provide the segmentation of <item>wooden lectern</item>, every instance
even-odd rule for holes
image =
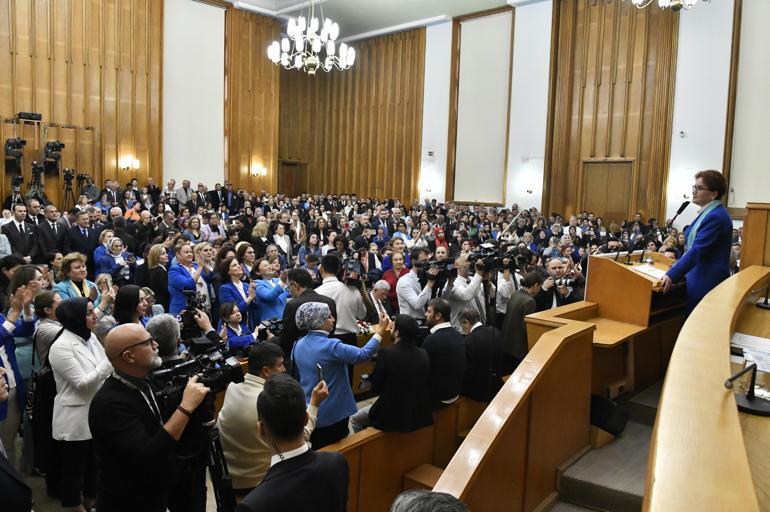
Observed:
[[[759,265],[770,266],[770,203],[747,203],[747,214],[744,219],[743,232],[743,244],[741,258],[741,268],[747,268],[753,265]]]
[[[684,319],[685,297],[683,286],[666,295],[662,294],[661,277],[675,262],[657,252],[644,252],[644,261],[640,261],[642,250],[630,254],[623,252],[590,257],[585,300],[580,302],[529,315],[526,319],[529,347],[533,347],[542,334],[564,324],[563,319],[580,320],[594,325],[593,352],[592,394],[615,397],[636,389],[642,389],[659,381],[663,378],[673,346]]]

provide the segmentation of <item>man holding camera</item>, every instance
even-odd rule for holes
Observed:
[[[97,493],[97,506],[100,511],[165,511],[168,503],[170,485],[177,470],[175,448],[187,426],[193,412],[203,401],[209,389],[198,381],[197,375],[190,378],[184,390],[181,403],[167,421],[163,422],[160,409],[147,379],[151,371],[162,364],[157,352],[157,343],[140,324],[123,324],[112,329],[105,338],[105,352],[114,369],[113,375],[109,377],[93,399],[89,412],[89,424],[101,469]]]
[[[564,305],[574,303],[583,300],[583,293],[582,288],[576,281],[574,277],[567,276],[564,261],[558,257],[549,259],[546,267],[548,276],[544,281],[540,290],[535,297],[537,307],[537,311],[543,311]]]
[[[431,298],[432,291],[436,284],[436,278],[439,272],[439,267],[434,267],[430,268],[426,271],[427,279],[425,286],[421,286],[419,272],[421,267],[424,267],[429,258],[429,251],[424,248],[415,248],[410,253],[410,258],[412,265],[410,272],[399,278],[396,287],[399,310],[400,314],[406,314],[414,318],[423,320],[426,318],[425,307],[428,302]]]
[[[474,263],[475,274],[469,278],[470,263],[468,256],[464,254],[456,259],[455,266],[457,273],[457,277],[450,277],[442,293],[442,297],[449,302],[451,309],[451,325],[459,332],[463,332],[461,313],[465,307],[472,307],[478,311],[480,316],[482,325],[486,323],[486,311],[483,287],[483,280],[485,271],[484,262],[480,259]],[[490,282],[488,286],[495,287]]]

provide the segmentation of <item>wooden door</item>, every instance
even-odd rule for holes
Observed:
[[[585,162],[583,167],[582,206],[581,210],[592,212],[602,217],[606,226],[613,222],[621,224],[624,219],[631,218],[631,214],[633,175],[633,161],[604,161],[602,162]]]
[[[281,161],[279,166],[278,187],[278,192],[293,197],[308,192],[307,187],[307,164],[296,162],[291,162]]]

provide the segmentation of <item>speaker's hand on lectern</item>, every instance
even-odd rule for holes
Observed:
[[[673,287],[674,283],[668,275],[664,275],[661,281],[661,284],[663,288],[663,293],[667,293],[670,292]]]

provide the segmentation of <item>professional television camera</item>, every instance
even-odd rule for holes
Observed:
[[[198,310],[206,311],[206,299],[200,294],[193,290],[184,290],[183,293],[186,298],[186,305],[179,318],[181,325],[180,333],[181,339],[186,341],[201,337],[202,333],[195,319]]]
[[[12,188],[13,192],[18,193],[20,192],[20,188],[23,183],[23,176],[19,175],[14,175],[12,178]]]

